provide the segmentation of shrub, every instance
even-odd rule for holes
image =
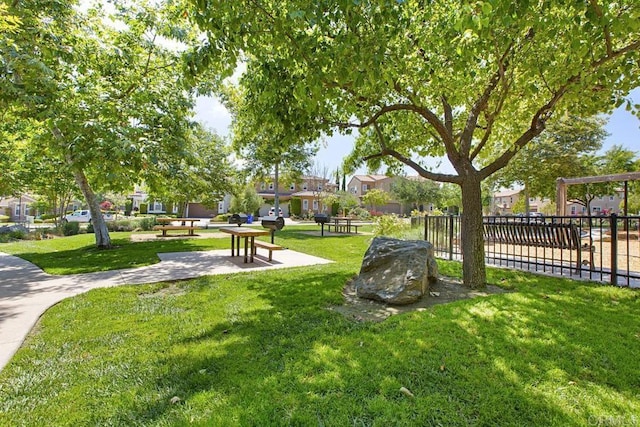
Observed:
[[[125,216],[130,216],[132,211],[133,201],[132,199],[127,199],[125,202],[125,213],[124,211]]]
[[[138,220],[139,227],[144,231],[151,231],[156,224],[156,220],[155,217],[145,217]]]
[[[25,230],[21,229],[14,229],[16,230],[12,230],[7,233],[0,233],[0,243],[6,243],[12,241],[19,240],[23,240],[27,238],[28,234]]]
[[[141,203],[140,206],[140,214],[147,214],[148,210],[148,205],[145,203]]]
[[[77,222],[65,222],[63,226],[63,235],[66,236],[70,236],[79,234],[80,230],[80,224]],[[93,232],[92,224],[88,224],[91,228],[91,232]]]
[[[293,215],[297,216],[301,216],[302,210],[302,200],[298,197],[292,197],[290,201],[290,214]]]
[[[383,215],[375,218],[373,232],[375,236],[400,237],[405,231],[408,228],[406,222],[401,218],[394,214],[389,215]]]
[[[0,215],[0,223],[5,223],[9,221],[10,217],[6,215]]]
[[[371,217],[370,213],[365,209],[360,207],[355,207],[350,210],[348,214],[353,217],[356,217],[361,220],[369,220]]]
[[[224,222],[224,223],[228,222],[229,214],[219,214],[212,219],[212,222]]]

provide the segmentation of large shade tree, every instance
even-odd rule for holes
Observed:
[[[260,0],[229,2],[192,0],[194,20],[209,33],[208,43],[199,49],[208,67],[233,67],[244,53],[248,60],[266,61],[275,58],[291,78],[272,78],[272,88],[291,87],[294,96],[288,104],[296,103],[318,117],[326,127],[361,127],[360,153],[368,159],[389,159],[409,165],[425,178],[457,184],[462,190],[463,277],[467,287],[484,287],[486,277],[482,231],[481,182],[508,164],[517,152],[542,133],[550,120],[567,112],[585,116],[612,109],[639,83],[640,5],[636,0],[567,2],[562,0],[537,2],[502,0],[467,2],[451,0],[424,2],[413,0],[363,1],[339,0],[316,2],[297,0],[270,1]],[[452,174],[433,173],[416,158],[427,155],[445,155],[456,172]]]
[[[65,8],[65,26],[56,21],[58,9],[37,8],[39,2],[14,2],[11,12],[25,17],[25,22],[50,23],[43,34],[37,33],[32,41],[25,37],[16,40],[4,56],[7,70],[2,82],[16,87],[16,102],[6,101],[17,112],[12,116],[16,121],[26,116],[39,121],[39,131],[32,136],[32,143],[46,145],[48,155],[64,161],[91,210],[97,246],[103,248],[111,247],[110,237],[101,213],[96,193],[110,191],[128,191],[135,182],[144,181],[152,190],[166,183],[166,171],[190,154],[189,133],[193,99],[182,77],[180,42],[186,42],[193,34],[180,25],[181,15],[169,4],[158,2],[151,4],[116,3],[112,11],[90,8],[85,13],[75,8]],[[28,52],[30,61],[14,59],[15,53]]]

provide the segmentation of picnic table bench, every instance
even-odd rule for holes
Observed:
[[[582,252],[589,251],[589,261],[584,260],[591,266],[593,265],[593,257],[594,247],[587,243],[583,244],[578,227],[574,224],[564,223],[558,223],[503,221],[496,222],[484,220],[483,225],[484,240],[488,242],[527,246],[544,247],[555,249],[576,250],[576,271],[580,270],[583,263],[582,256]]]
[[[187,236],[195,236],[194,231],[199,228],[193,224],[199,221],[199,219],[187,218],[157,218],[156,222],[161,223],[154,226],[152,230],[158,231],[162,231],[162,237],[168,237],[167,231],[172,230],[187,230]],[[181,225],[173,225],[172,222],[181,222]],[[187,225],[188,222],[191,225]]]
[[[268,259],[270,261],[272,261],[272,252],[277,250],[281,250],[285,249],[282,246],[268,242],[261,241],[255,240],[253,248],[254,254],[257,254],[256,250],[258,247],[262,248],[267,249],[269,254]]]
[[[356,235],[358,231],[358,227],[365,225],[361,223],[354,223],[353,218],[345,217],[332,217],[333,223],[329,222],[326,223],[327,231],[331,232],[332,227],[336,233],[352,233],[352,228]]]

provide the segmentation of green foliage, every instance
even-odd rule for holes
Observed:
[[[340,205],[338,202],[333,202],[335,203],[331,203],[331,215],[334,216],[339,215]]]
[[[404,232],[410,228],[409,224],[401,218],[394,214],[389,215],[384,215],[374,218],[374,224],[373,233],[375,236],[398,237],[402,236]]]
[[[458,208],[462,205],[462,195],[460,187],[456,185],[448,183],[444,183],[440,188],[439,197],[440,202],[439,207],[445,209],[453,207]]]
[[[372,209],[376,207],[385,205],[390,199],[390,195],[386,191],[379,189],[375,188],[370,190],[369,190],[362,196],[362,200],[364,204],[369,205]]]
[[[208,40],[200,50],[200,63],[230,75],[242,59],[247,68],[240,92],[256,96],[259,102],[248,104],[256,123],[264,116],[269,124],[281,124],[280,129],[267,128],[268,133],[280,136],[279,129],[310,135],[309,125],[322,132],[358,128],[358,140],[346,166],[352,169],[364,163],[373,171],[384,164],[395,170],[408,165],[422,177],[458,185],[462,190],[466,243],[464,247],[465,284],[472,287],[482,286],[486,278],[483,256],[481,185],[484,180],[507,165],[518,152],[543,132],[550,119],[571,114],[586,118],[622,105],[631,89],[640,86],[640,47],[639,2],[630,0],[615,3],[548,1],[538,2],[501,0],[475,3],[441,0],[433,2],[405,1],[376,2],[360,1],[303,2],[292,0],[273,2],[230,2],[212,7],[206,2],[194,2],[194,21],[207,32]],[[444,156],[454,166],[455,174],[437,174],[424,166],[421,159]],[[269,143],[295,147],[295,142],[274,137]],[[252,138],[242,138],[247,143],[253,145]]]
[[[391,184],[391,192],[396,199],[404,202],[413,206],[426,205],[431,204],[438,205],[439,199],[439,191],[440,187],[435,181],[419,179],[410,179],[403,177],[401,177]]]
[[[522,194],[512,206],[512,213],[525,213],[526,211],[525,202],[526,196],[525,198]]]
[[[337,214],[345,213],[354,208],[359,206],[359,199],[353,194],[349,192],[345,191],[338,191],[335,193],[323,193],[321,201],[324,206],[332,206],[337,204],[339,212]]]
[[[302,200],[298,197],[292,197],[290,201],[289,207],[291,214],[292,214],[296,216],[300,216],[302,212]]]
[[[147,216],[149,217],[145,217],[139,218],[137,219],[138,223],[140,229],[144,231],[149,231],[153,229],[153,228],[156,224],[156,217],[154,216]]]
[[[371,213],[367,210],[361,207],[352,207],[348,212],[348,216],[360,219],[361,220],[367,220],[371,219]]]
[[[598,117],[584,118],[568,115],[550,122],[547,130],[520,151],[507,167],[497,173],[492,179],[496,186],[509,188],[514,185],[525,186],[532,197],[548,198],[555,201],[556,181],[558,177],[594,176],[602,173],[602,169],[592,162],[593,158],[601,147],[607,135],[604,129],[604,121]]]
[[[139,208],[139,214],[146,215],[148,212],[148,204],[146,203],[140,203]]]
[[[133,200],[131,199],[127,199],[125,202],[125,213],[124,211],[125,216],[130,216],[132,211],[133,205]]]
[[[71,236],[79,234],[80,230],[80,224],[77,222],[64,222],[63,227],[63,235],[66,236]],[[91,222],[89,225],[92,226]]]
[[[232,196],[230,203],[230,213],[241,213],[252,214],[258,211],[260,207],[264,204],[264,200],[258,194],[254,187],[250,185],[246,185],[240,194]]]
[[[228,214],[219,214],[214,217],[212,221],[215,222],[220,222],[227,223],[230,215]]]

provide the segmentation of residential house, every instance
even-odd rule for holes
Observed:
[[[30,195],[25,194],[14,197],[2,198],[0,201],[0,214],[9,216],[9,221],[14,222],[22,222],[26,221],[28,216],[33,216],[37,213],[32,210],[31,204],[35,203],[36,199]]]
[[[157,200],[149,201],[147,192],[141,186],[136,185],[133,193],[128,196],[132,201],[132,207],[133,211],[140,211],[140,204],[147,203],[147,213],[156,215],[161,214],[178,214],[178,206],[174,205],[172,206],[166,205],[162,202]],[[208,208],[200,203],[192,202],[188,204],[186,210],[183,215],[188,218],[211,218],[221,214],[227,213],[229,210],[231,195],[225,195],[223,199],[218,202],[217,208],[213,209]]]
[[[513,207],[518,201],[520,199],[522,190],[516,190],[508,189],[493,194],[491,199],[490,206],[490,212],[495,215],[508,215],[513,214]]]
[[[390,195],[391,199],[386,205],[373,207],[376,211],[386,213],[394,213],[399,215],[403,215],[405,210],[403,203],[394,199],[391,192],[391,185],[399,178],[383,175],[356,175],[352,177],[347,186],[347,190],[358,197],[363,205],[362,198],[367,192],[373,189],[379,189],[386,192]]]
[[[620,214],[620,207],[624,198],[624,191],[620,189],[613,195],[602,196],[594,198],[590,203],[591,215],[595,216],[600,215]],[[575,202],[576,201],[568,200],[566,211],[568,215],[575,216],[587,216],[587,207]]]
[[[513,206],[517,204],[522,196],[524,198],[524,193],[522,189],[515,190],[511,189],[493,193],[490,204],[490,212],[495,215],[509,215],[514,214]],[[551,203],[551,200],[547,198],[529,197],[529,212],[542,212],[545,207]]]
[[[321,212],[325,210],[321,200],[323,192],[335,192],[337,188],[336,184],[332,183],[326,178],[315,176],[303,176],[299,182],[286,182],[282,180],[279,181],[278,190],[279,206],[282,210],[284,216],[290,216],[290,202],[292,197],[296,197],[301,199],[302,211],[304,213],[311,211],[315,213]],[[264,199],[266,203],[259,209],[259,215],[264,216],[268,215],[269,209],[274,205],[275,199],[275,190],[274,175],[267,179],[256,183],[255,186],[258,195]]]

